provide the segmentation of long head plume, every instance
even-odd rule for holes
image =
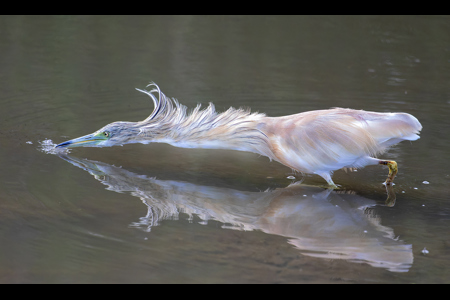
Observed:
[[[154,104],[154,108],[151,114],[144,120],[136,123],[140,130],[139,135],[158,137],[163,138],[162,134],[167,135],[169,130],[186,119],[186,115],[187,107],[181,104],[175,99],[170,99],[163,94],[155,83],[151,83],[146,87],[153,86],[154,88],[149,91],[136,88],[137,90],[150,96]],[[200,108],[199,104],[196,109]],[[153,94],[156,93],[157,97]]]
[[[153,120],[157,117],[162,120],[167,117],[173,114],[174,107],[172,101],[175,105],[175,110],[180,113],[181,112],[180,116],[184,116],[186,112],[186,106],[182,105],[175,99],[169,99],[160,91],[159,86],[152,82],[146,87],[153,86],[155,87],[149,91],[136,88],[137,90],[150,96],[154,104],[154,109],[152,113],[144,120],[138,123],[147,124]],[[158,95],[158,99],[152,94],[156,92]]]

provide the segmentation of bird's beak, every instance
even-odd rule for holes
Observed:
[[[101,142],[105,140],[105,139],[100,136],[92,134],[89,134],[84,136],[70,140],[64,142],[57,145],[56,147],[64,147],[68,148],[73,147],[91,147],[96,146]]]

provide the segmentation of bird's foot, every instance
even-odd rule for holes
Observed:
[[[387,165],[389,168],[389,173],[387,178],[385,182],[386,185],[391,185],[393,184],[393,180],[398,172],[398,167],[396,162],[394,161],[385,161],[383,160],[379,162],[380,164]]]
[[[336,189],[338,189],[341,187],[333,183],[328,183],[330,184],[326,187],[329,189],[334,189],[332,190]]]

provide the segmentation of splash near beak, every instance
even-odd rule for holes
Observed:
[[[101,142],[106,140],[100,136],[92,134],[89,134],[78,138],[66,141],[57,145],[56,147],[64,147],[68,148],[75,147],[94,147],[96,146]]]

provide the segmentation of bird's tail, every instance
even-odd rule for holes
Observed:
[[[419,139],[419,133],[422,128],[422,126],[417,118],[407,113],[389,113],[380,115],[373,118],[369,118],[367,121],[369,131],[374,139],[381,148],[386,148],[404,140],[408,140],[413,141]]]

